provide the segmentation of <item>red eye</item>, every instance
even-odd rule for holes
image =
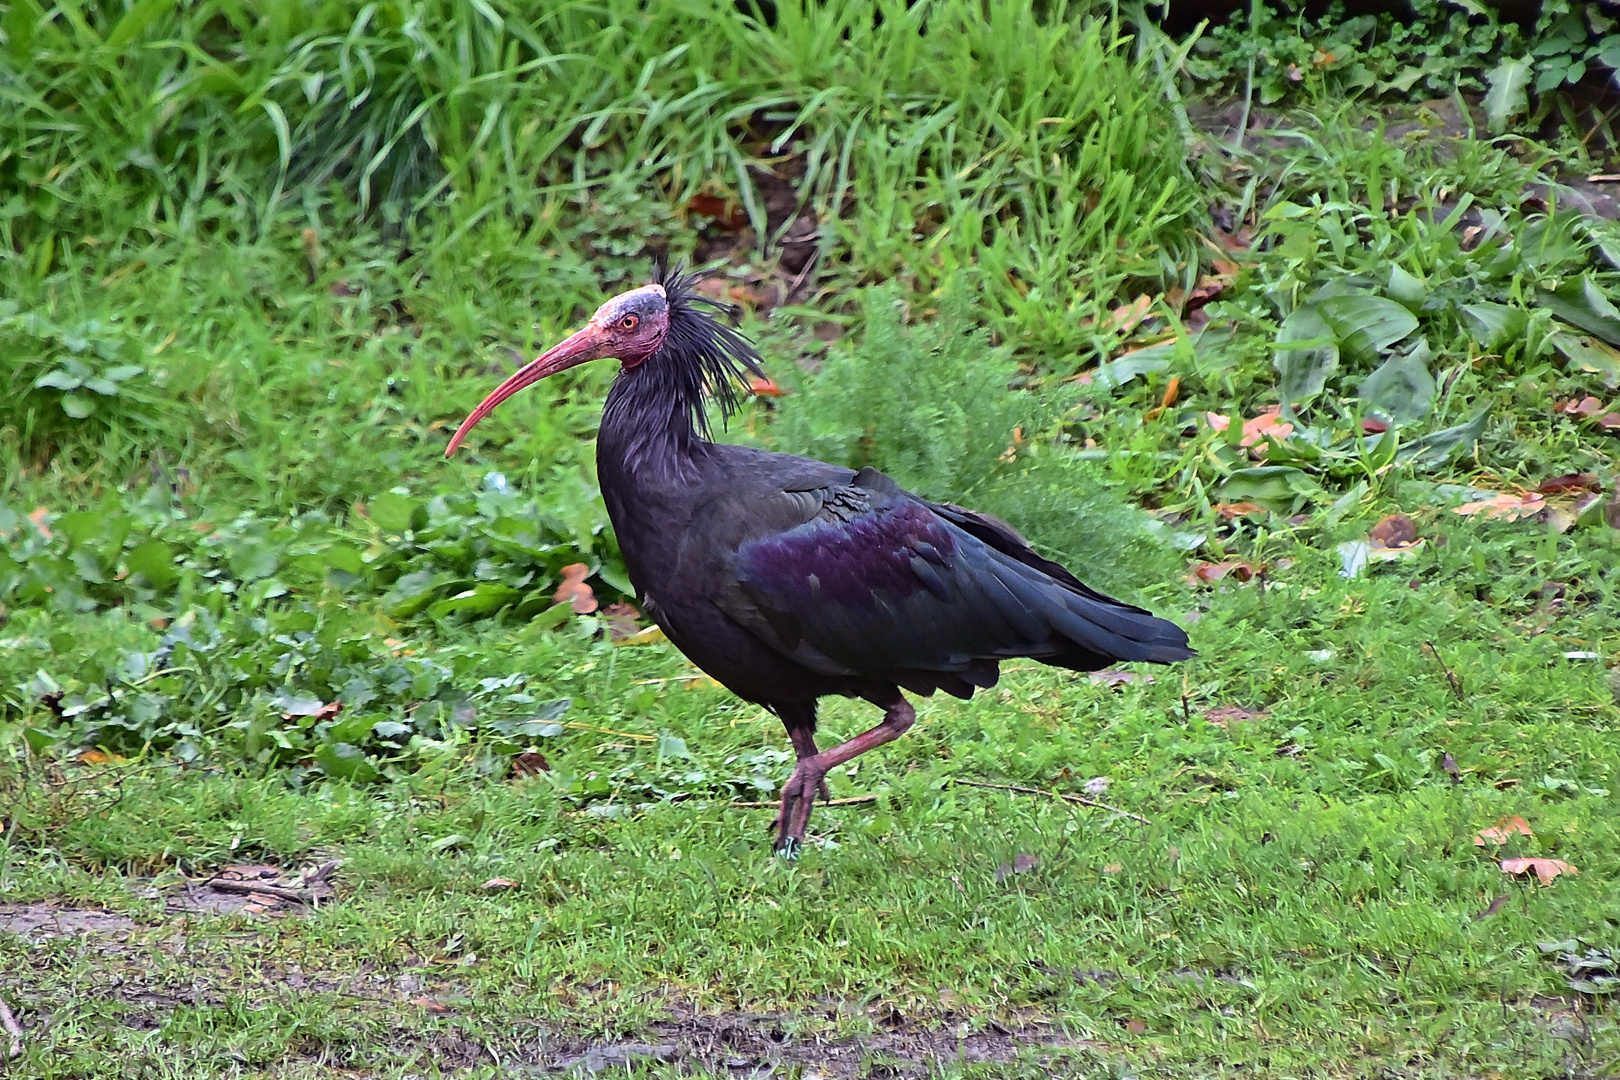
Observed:
[[[620,322],[621,327],[626,330],[633,330],[637,325],[639,321],[637,315],[630,314],[623,317]]]

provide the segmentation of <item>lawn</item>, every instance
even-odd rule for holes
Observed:
[[[1620,38],[1597,4],[1552,4],[1522,28],[1462,4],[1417,3],[1418,17],[1309,20],[1268,9],[1174,37],[1108,4],[662,3],[23,3],[0,13],[0,1004],[0,1076],[60,1077],[684,1075],[911,1076],[1601,1077],[1620,1074],[1620,236],[1615,132],[1584,75],[1620,60]],[[705,678],[640,615],[596,486],[593,438],[611,364],[576,368],[505,406],[449,461],[448,434],[495,383],[650,271],[659,255],[717,268],[705,289],[735,305],[769,372],[723,438],[885,471],[911,489],[999,514],[1089,582],[1186,625],[1200,655],[1185,664],[1077,675],[1018,660],[974,699],[923,698],[908,736],[837,771],[798,862],[772,856],[768,824],[793,758],[778,720]],[[823,730],[846,738],[874,722],[870,705],[829,698]]]

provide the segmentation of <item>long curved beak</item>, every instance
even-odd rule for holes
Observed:
[[[451,439],[445,452],[446,457],[453,455],[471,429],[505,400],[525,388],[549,376],[605,355],[610,344],[608,337],[595,323],[591,323],[541,355],[508,378],[487,396],[463,421]]]

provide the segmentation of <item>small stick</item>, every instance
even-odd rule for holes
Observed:
[[[877,795],[865,795],[815,802],[816,807],[846,806],[872,803],[877,800]],[[740,808],[780,809],[780,801],[733,801],[729,805]]]
[[[953,783],[978,788],[1009,791],[1023,794],[1053,796],[1069,802],[1093,808],[1103,809],[1146,825],[1152,824],[1148,819],[1108,804],[1071,794],[1016,785],[1012,785],[953,778]]]
[[[1460,680],[1445,663],[1432,641],[1425,641],[1424,645],[1441,668],[1456,698],[1460,701],[1466,699]]]
[[[312,907],[312,898],[306,893],[300,890],[253,882],[215,878],[203,883],[205,886],[221,891],[243,894],[252,894],[257,893],[295,902]]]
[[[19,1057],[23,1052],[23,1031],[3,998],[0,998],[0,1027],[12,1038],[6,1057],[6,1061]]]

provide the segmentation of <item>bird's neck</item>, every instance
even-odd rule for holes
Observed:
[[[697,476],[698,464],[712,445],[697,431],[697,419],[703,406],[701,385],[667,377],[655,367],[656,359],[620,372],[608,395],[598,436],[598,470],[603,493],[617,526],[625,509],[624,499],[651,499],[679,488]]]

